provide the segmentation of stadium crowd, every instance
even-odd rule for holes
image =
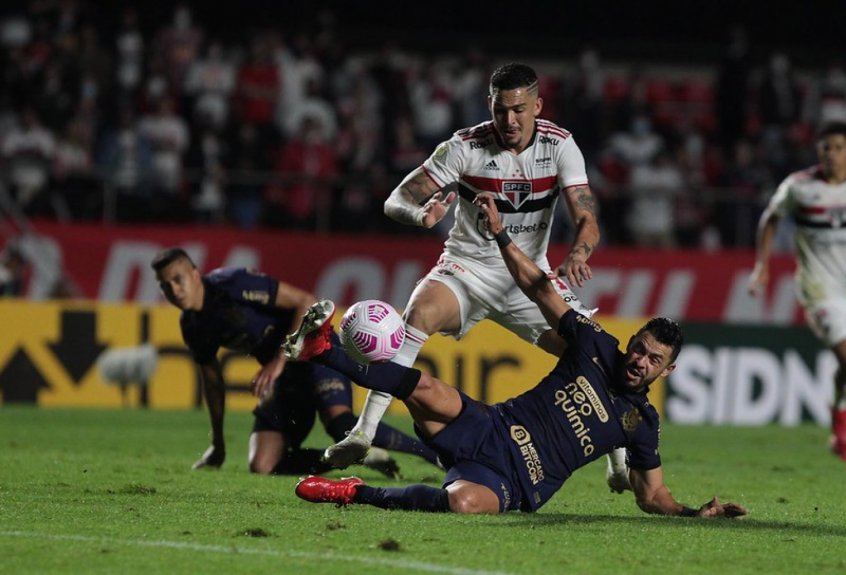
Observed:
[[[296,32],[285,31],[271,22],[253,28],[235,43],[209,33],[188,4],[176,4],[166,22],[142,22],[132,3],[124,5],[117,21],[106,26],[87,0],[29,0],[19,12],[8,13],[0,23],[0,155],[5,197],[25,215],[71,221],[206,223],[324,231],[421,233],[383,217],[382,204],[395,185],[456,129],[489,119],[486,82],[493,67],[508,59],[476,49],[439,54],[389,44],[377,51],[345,45],[337,19],[327,10]],[[711,65],[682,68],[642,62],[607,62],[590,46],[567,61],[531,61],[542,77],[543,116],[570,130],[584,153],[592,187],[600,203],[605,243],[662,247],[753,247],[756,222],[774,186],[788,173],[813,163],[813,132],[825,120],[846,119],[846,75],[840,61],[823,62],[818,70],[795,71],[788,54],[773,51],[766,62],[753,58],[745,31],[738,27]],[[554,229],[553,241],[569,239],[569,229]]]

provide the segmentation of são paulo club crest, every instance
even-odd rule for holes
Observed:
[[[502,181],[502,192],[505,197],[515,208],[519,208],[532,194],[532,184],[528,181]]]

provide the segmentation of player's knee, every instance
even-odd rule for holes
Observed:
[[[409,325],[427,334],[431,334],[441,330],[443,321],[442,322],[441,313],[437,307],[423,302],[410,302],[405,311],[404,316],[405,322]]]
[[[250,458],[248,465],[251,473],[262,475],[271,475],[279,462],[266,457],[255,456]]]
[[[476,490],[464,489],[460,489],[449,492],[449,502],[450,510],[457,513],[468,514],[495,513],[499,513],[499,505],[497,500],[495,504],[490,497],[486,497]]]

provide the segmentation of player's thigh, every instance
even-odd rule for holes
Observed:
[[[285,436],[288,443],[287,447],[298,447],[305,439],[312,429],[316,419],[316,407],[312,388],[299,377],[296,367],[300,362],[290,362],[286,367],[282,375],[274,383],[273,394],[261,401],[253,411],[254,419],[253,432],[276,432]]]
[[[404,402],[417,426],[422,432],[425,437],[432,437],[438,434],[462,412],[463,401],[459,391],[436,378],[422,372],[419,382],[411,395]]]
[[[462,302],[467,300],[464,291],[459,282],[453,281],[447,282],[427,276],[415,288],[404,311],[404,318],[407,323],[429,335],[439,332],[452,333],[460,330],[462,322]]]
[[[829,299],[813,306],[806,307],[805,314],[808,325],[816,336],[828,347],[833,349],[839,361],[845,358],[836,351],[846,344],[846,301]]]

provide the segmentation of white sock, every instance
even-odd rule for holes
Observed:
[[[390,394],[370,389],[356,424],[351,433],[355,432],[365,435],[371,442],[375,435],[377,427],[388,408],[393,398]],[[406,336],[403,344],[398,353],[391,361],[400,365],[407,367],[413,366],[417,356],[428,338],[427,333],[406,324]]]
[[[615,474],[626,474],[626,448],[617,448],[608,453],[608,458],[611,464],[612,469]]]

